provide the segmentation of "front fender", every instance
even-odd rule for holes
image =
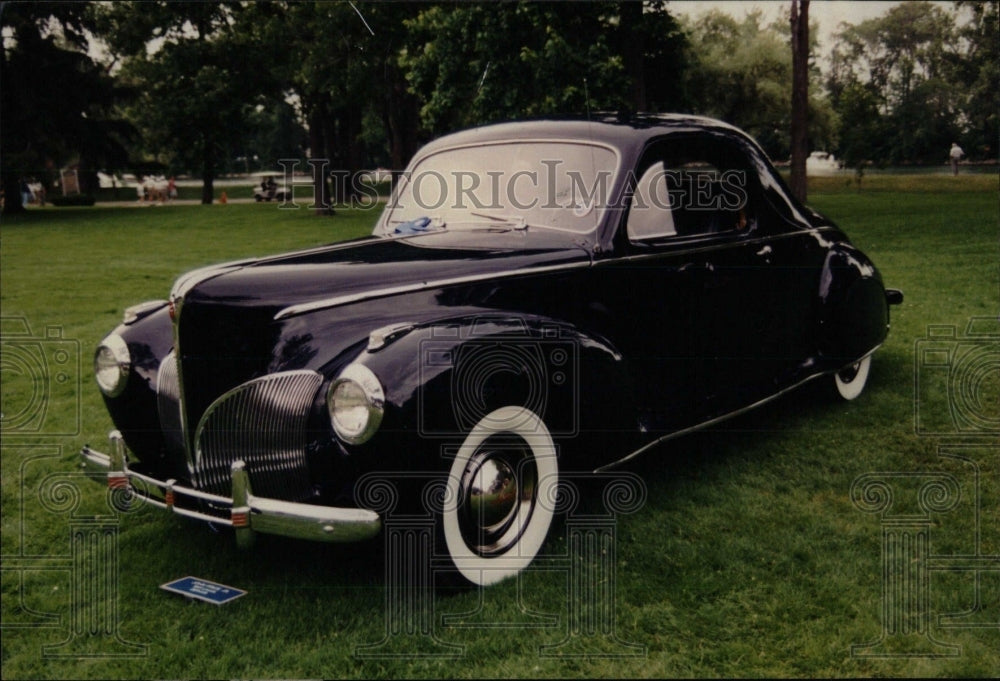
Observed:
[[[116,397],[102,396],[114,424],[122,434],[129,449],[139,458],[147,462],[151,461],[160,455],[163,445],[163,435],[158,416],[157,395],[157,384],[160,365],[173,348],[172,323],[165,303],[160,308],[141,317],[124,322],[110,332],[118,335],[126,342],[131,360],[130,374],[124,391]]]
[[[381,380],[386,394],[386,412],[382,427],[372,444],[408,441],[438,457],[442,446],[461,442],[480,420],[501,407],[513,405],[527,408],[537,414],[558,444],[599,455],[605,448],[595,436],[618,439],[623,431],[634,431],[635,411],[623,357],[610,342],[567,323],[536,316],[476,315],[416,326],[381,347],[361,352],[354,361],[367,365]]]

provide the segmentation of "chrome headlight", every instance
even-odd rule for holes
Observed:
[[[349,444],[360,444],[371,438],[377,430],[382,420],[385,399],[383,387],[373,372],[362,364],[349,364],[328,389],[326,401],[331,422],[335,432],[340,439]]]
[[[94,361],[94,374],[99,387],[103,394],[109,397],[116,397],[124,391],[131,368],[131,360],[127,345],[123,339],[117,334],[111,334],[103,340],[96,350]]]

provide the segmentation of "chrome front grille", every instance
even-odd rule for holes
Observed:
[[[307,369],[267,375],[237,386],[213,402],[202,417],[193,440],[193,457],[188,464],[193,486],[208,493],[228,497],[231,493],[231,464],[238,459],[244,461],[249,474],[252,488],[256,494],[282,500],[300,500],[308,496],[310,489],[305,455],[307,422],[314,398],[323,380],[319,373]],[[160,364],[157,382],[157,409],[169,456],[187,459],[182,411],[178,363],[172,351]]]
[[[305,457],[307,420],[314,399],[323,379],[319,373],[307,369],[266,375],[242,384],[220,397],[206,410],[195,433],[193,481],[198,489],[221,495],[231,495],[231,464],[238,459],[244,461],[249,472],[251,487],[256,494],[277,499],[296,500],[306,497],[310,488]]]
[[[178,368],[175,354],[171,352],[163,360],[159,369],[157,383],[157,404],[159,419],[168,452],[174,457],[185,457],[184,437],[180,409],[180,388],[178,378]]]

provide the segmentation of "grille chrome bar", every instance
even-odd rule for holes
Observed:
[[[158,373],[156,390],[157,396],[157,407],[160,424],[168,451],[175,456],[183,456],[185,452],[184,434],[182,424],[178,367],[175,352],[170,352],[161,363]]]
[[[210,405],[201,420],[194,437],[195,449],[193,472],[193,482],[198,489],[217,494],[228,494],[231,490],[231,465],[238,460],[244,461],[250,474],[253,489],[264,496],[288,500],[305,499],[310,489],[305,456],[307,422],[311,406],[323,379],[319,373],[308,369],[271,374],[254,379],[227,392]]]

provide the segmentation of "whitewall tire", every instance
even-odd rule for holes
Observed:
[[[858,361],[840,370],[834,376],[835,387],[839,396],[843,399],[850,401],[860,396],[866,386],[871,364],[871,354]]]
[[[453,565],[465,580],[475,585],[489,585],[516,574],[528,566],[540,551],[552,523],[559,476],[556,449],[548,429],[536,413],[522,407],[508,406],[496,410],[485,416],[472,428],[451,464],[441,521],[444,544]]]

